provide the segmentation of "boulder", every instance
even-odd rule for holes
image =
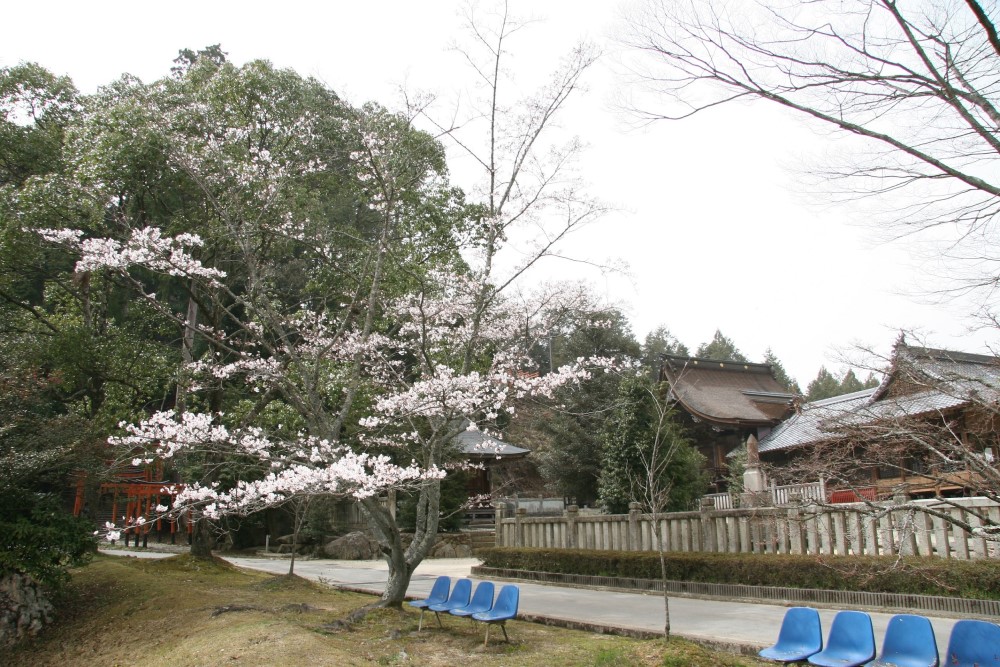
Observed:
[[[471,557],[472,553],[471,547],[467,539],[463,536],[439,535],[437,543],[433,546],[428,554],[429,558],[462,558]]]
[[[28,636],[34,636],[47,624],[52,621],[53,607],[39,586],[27,576],[14,573],[0,577],[0,645],[12,644]]]
[[[341,560],[369,560],[379,557],[378,543],[362,531],[350,533],[330,541],[323,548],[324,555],[329,558]]]
[[[292,544],[280,544],[277,549],[277,553],[282,554],[289,554],[293,551]],[[307,552],[307,545],[300,544],[296,544],[294,551],[298,554],[303,554]]]

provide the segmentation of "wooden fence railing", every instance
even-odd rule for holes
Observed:
[[[827,490],[823,481],[811,483],[777,486],[773,484],[766,489],[762,493],[770,497],[772,505],[786,505],[790,503],[792,497],[797,494],[802,500],[808,501],[810,500],[822,502],[827,501]],[[729,509],[735,509],[738,505],[739,494],[727,493],[717,493],[703,496],[701,498],[711,500],[716,510]]]
[[[1000,505],[983,498],[953,499],[953,507],[931,500],[873,503],[856,503],[827,506],[794,502],[788,506],[716,510],[710,500],[703,503],[701,511],[671,513],[652,516],[633,508],[627,515],[582,515],[572,506],[560,517],[530,517],[522,510],[510,518],[498,513],[496,537],[498,546],[638,551],[656,550],[653,520],[658,522],[666,550],[688,552],[762,553],[850,555],[917,555],[959,559],[1000,557],[1000,542],[988,540],[979,533],[971,533],[939,516],[934,516],[921,509],[927,507],[967,522],[975,528],[984,522],[971,511],[979,513],[995,524],[1000,524]]]

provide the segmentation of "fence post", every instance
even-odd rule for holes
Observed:
[[[898,532],[898,553],[905,556],[917,554],[915,531],[916,527],[912,520],[912,513],[902,511],[896,513],[893,522]],[[896,490],[893,496],[893,502],[897,505],[903,505],[909,501],[909,497],[905,490],[901,488]]]
[[[500,547],[505,546],[504,531],[503,519],[505,518],[506,512],[506,505],[502,503],[496,506],[494,514],[494,518],[495,522],[494,531],[495,546]]]
[[[801,495],[795,493],[791,493],[789,499],[789,506],[787,510],[788,524],[788,532],[790,544],[790,553],[800,555],[805,552],[805,543],[803,537],[801,521],[801,508],[802,502]]]
[[[578,549],[577,520],[579,512],[579,508],[576,504],[572,504],[567,507],[565,512],[566,520],[566,548],[571,549]]]
[[[630,502],[628,506],[629,510],[628,517],[628,537],[627,550],[634,551],[642,551],[642,544],[640,528],[641,504],[636,502]]]
[[[525,527],[523,521],[527,513],[527,509],[523,507],[518,507],[515,511],[515,547],[525,547],[524,530]]]
[[[712,518],[709,513],[714,510],[714,499],[703,497],[700,504],[700,527],[701,537],[700,544],[697,545],[700,550],[712,553],[716,551],[715,546],[715,532]]]

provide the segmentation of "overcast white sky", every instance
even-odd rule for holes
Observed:
[[[834,139],[764,106],[732,106],[689,120],[636,130],[613,102],[624,91],[614,67],[616,45],[609,39],[621,13],[617,3],[600,0],[512,0],[514,11],[544,19],[518,35],[511,66],[521,83],[532,83],[583,37],[601,43],[607,58],[588,75],[588,92],[575,100],[562,124],[590,145],[580,168],[593,193],[619,209],[574,238],[566,253],[583,259],[626,261],[631,278],[605,276],[569,263],[550,263],[544,268],[552,276],[588,277],[607,298],[624,303],[639,339],[661,322],[693,350],[719,327],[749,358],[759,360],[769,345],[804,388],[822,365],[840,371],[837,351],[861,342],[887,352],[900,329],[919,330],[936,346],[984,353],[985,334],[970,334],[969,305],[957,300],[933,306],[907,295],[928,274],[907,245],[877,243],[863,211],[823,207],[802,192],[794,169],[836,146]],[[0,43],[0,67],[34,60],[58,74],[68,74],[85,94],[129,71],[146,82],[167,75],[178,50],[219,43],[236,64],[260,57],[321,80],[355,104],[371,99],[393,107],[400,86],[433,91],[447,97],[468,86],[469,73],[451,49],[460,29],[459,0],[374,0],[346,3],[175,0],[169,3],[54,0],[43,4],[14,3],[4,8],[5,33]],[[462,183],[461,163],[455,163],[452,178]]]

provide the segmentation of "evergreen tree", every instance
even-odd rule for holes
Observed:
[[[65,504],[65,493],[81,472],[103,471],[108,454],[105,438],[120,421],[146,415],[146,407],[163,395],[169,376],[168,354],[162,341],[163,321],[141,305],[127,303],[131,295],[118,284],[73,271],[73,263],[40,242],[31,229],[61,223],[87,227],[103,219],[102,207],[81,206],[74,196],[78,189],[68,177],[71,150],[66,150],[67,138],[78,128],[84,101],[68,78],[55,76],[37,64],[27,63],[0,69],[0,536],[0,578],[16,572],[50,586],[65,579],[65,568],[82,561],[93,546],[93,523],[97,483],[91,475],[83,519],[74,519]]]
[[[660,325],[646,335],[642,348],[642,356],[643,366],[648,369],[654,381],[658,379],[661,363],[662,355],[669,354],[684,356],[690,356],[689,349],[673,335],[666,326]]]
[[[867,389],[876,388],[882,383],[875,375],[871,370],[863,383],[863,389]]]
[[[803,394],[796,380],[790,377],[780,361],[770,347],[766,350],[763,363],[770,365],[774,376],[777,381],[791,393],[798,394]]]
[[[9,184],[20,188],[30,176],[42,176],[60,171],[64,165],[62,153],[66,128],[79,109],[79,96],[71,80],[66,77],[57,77],[36,63],[22,63],[12,67],[0,68],[0,186]]]
[[[580,386],[557,390],[555,405],[540,406],[520,411],[520,418],[510,433],[513,440],[535,443],[533,457],[545,482],[553,491],[582,505],[594,504],[598,496],[597,482],[601,467],[601,430],[615,401],[620,377],[614,374],[599,374]],[[634,360],[639,357],[640,349],[623,314],[615,310],[596,312],[575,321],[562,335],[552,338],[553,363],[556,368],[579,357],[595,356]],[[542,361],[539,366],[546,367],[548,362]]]
[[[880,381],[871,372],[864,382],[859,380],[852,369],[848,369],[841,378],[837,378],[823,367],[821,367],[815,379],[807,386],[806,400],[815,401],[877,387]]]
[[[821,366],[815,379],[808,384],[806,394],[806,398],[810,401],[814,401],[832,397],[840,394],[840,383],[838,379],[825,368],[825,366]]]
[[[661,511],[687,510],[695,499],[704,493],[707,485],[704,473],[704,458],[685,435],[683,428],[674,417],[670,406],[664,404],[660,389],[644,375],[622,379],[614,405],[602,431],[602,464],[599,481],[600,498],[608,513],[625,513],[630,502],[641,502],[648,494],[650,483],[667,496]],[[651,467],[655,478],[650,482]]]
[[[840,394],[851,393],[865,389],[865,386],[856,376],[853,369],[848,369],[842,378],[840,384]]]
[[[748,363],[749,361],[736,347],[733,341],[724,335],[717,329],[711,341],[703,344],[697,348],[695,355],[697,357],[722,361],[732,361]]]

